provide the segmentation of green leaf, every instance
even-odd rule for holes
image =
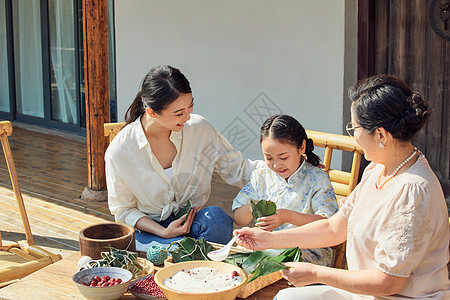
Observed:
[[[251,253],[233,253],[229,255],[224,261],[225,262],[241,267],[244,260],[248,258],[250,254]]]
[[[273,260],[281,263],[282,262],[295,262],[302,261],[301,258],[301,250],[297,247],[293,247],[295,248],[290,248],[284,251],[283,253],[276,257],[272,257]]]
[[[270,249],[262,251],[256,251],[249,253],[235,253],[230,255],[224,262],[230,263],[242,268],[248,275],[251,275],[249,282],[255,280],[256,278],[287,268],[280,263],[302,261],[301,256],[301,250],[297,247],[286,249]]]
[[[254,271],[250,279],[249,279],[247,283],[248,283],[254,280],[259,277],[276,272],[283,269],[289,268],[285,266],[280,263],[275,261],[270,258],[265,258],[257,267]]]
[[[177,242],[178,246],[182,249],[187,253],[194,251],[195,246],[197,242],[196,239],[189,237],[187,237]]]
[[[251,274],[265,258],[274,257],[279,255],[285,250],[283,249],[266,249],[268,250],[259,251],[255,251],[250,254],[243,262],[241,267],[247,274]]]
[[[134,279],[144,276],[144,267],[141,263],[137,261],[138,253],[125,250],[121,250],[108,246],[109,251],[101,252],[102,259],[96,260],[89,264],[93,267],[102,267],[106,266],[123,268],[129,270],[133,275]]]
[[[187,237],[182,240],[174,243],[178,245],[177,249],[169,251],[172,256],[175,263],[184,261],[199,260],[208,260],[207,253],[214,250],[213,246],[204,240],[204,238],[197,240],[190,237]]]
[[[186,215],[186,220],[190,212],[192,207],[192,203],[191,200],[188,200],[187,203],[187,205],[181,208],[175,216],[175,219],[179,219],[180,218],[184,215]],[[181,225],[182,225],[185,223],[183,222]]]
[[[252,201],[250,201],[252,208],[252,215],[255,221],[256,222],[258,218],[272,215],[276,213],[277,208],[275,203],[269,200],[261,200],[256,203],[256,204]]]

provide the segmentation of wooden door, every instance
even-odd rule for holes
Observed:
[[[446,0],[377,0],[375,1],[360,1],[365,3],[360,9],[369,10],[370,20],[367,32],[373,36],[372,42],[366,43],[369,55],[373,52],[373,73],[378,74],[383,73],[397,75],[404,79],[414,91],[421,93],[429,102],[433,110],[432,115],[428,123],[415,138],[414,143],[426,156],[430,164],[437,176],[444,185],[450,185],[450,37],[450,20],[446,27],[436,19],[436,10],[450,1]],[[442,26],[440,31],[436,31],[436,26]]]

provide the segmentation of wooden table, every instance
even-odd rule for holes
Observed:
[[[55,263],[37,271],[26,277],[10,285],[0,289],[0,299],[65,299],[85,299],[78,291],[75,285],[72,281],[72,276],[78,271],[77,263],[80,257],[80,253],[78,252]],[[272,299],[279,290],[288,286],[287,281],[282,279],[272,284],[253,294],[245,299]],[[139,299],[131,294],[126,294],[120,299]]]

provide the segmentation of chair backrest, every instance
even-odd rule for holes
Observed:
[[[324,171],[328,172],[331,180],[332,185],[338,198],[345,197],[349,195],[357,185],[361,160],[363,152],[362,148],[357,145],[353,137],[341,135],[308,130],[306,130],[308,137],[312,139],[315,147],[321,147],[325,148],[325,153],[323,161]],[[353,154],[352,166],[350,172],[335,169],[331,169],[331,163],[333,150],[338,150],[352,152]]]
[[[122,122],[118,123],[105,123],[104,126],[104,135],[107,137],[109,137],[109,142],[111,142],[120,130],[124,127],[126,123],[125,122]]]
[[[328,172],[330,177],[331,183],[338,199],[348,196],[351,192],[356,187],[358,180],[361,159],[363,152],[362,148],[357,145],[353,137],[335,134],[306,130],[308,137],[312,139],[315,147],[321,147],[325,148],[325,153],[323,161],[324,171]],[[333,150],[338,150],[352,152],[353,156],[352,166],[350,172],[335,169],[331,169],[331,163]],[[334,246],[335,256],[333,267],[338,268],[344,268],[344,260],[346,248],[346,242]]]

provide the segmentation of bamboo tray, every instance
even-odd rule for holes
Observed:
[[[139,257],[138,256],[137,261],[142,264],[144,268],[144,272],[147,274],[145,275],[154,274],[156,270],[155,267],[152,262],[151,262],[144,258]]]

